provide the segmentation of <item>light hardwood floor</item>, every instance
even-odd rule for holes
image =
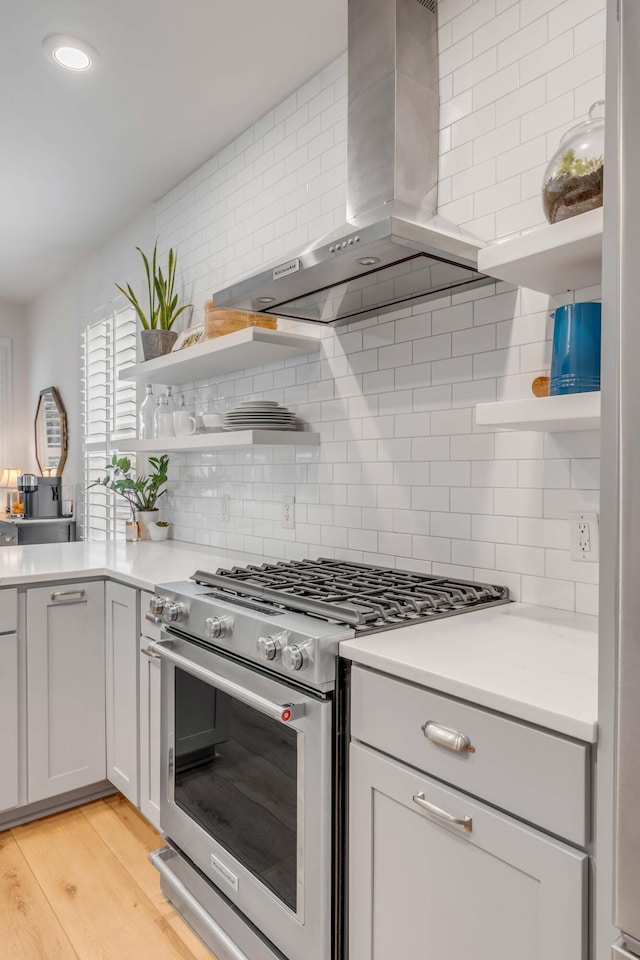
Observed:
[[[147,853],[163,844],[162,838],[123,797],[116,795],[0,833],[0,960],[192,960],[216,960],[162,897],[157,870],[148,861]]]

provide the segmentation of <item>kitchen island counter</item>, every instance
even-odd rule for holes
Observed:
[[[597,738],[597,689],[598,621],[596,617],[516,602],[342,642],[340,655],[367,667],[550,729],[586,742],[595,742]]]

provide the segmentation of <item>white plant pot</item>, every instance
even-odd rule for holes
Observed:
[[[170,525],[159,527],[156,522],[151,522],[148,526],[148,530],[151,540],[156,541],[167,540],[169,533]]]
[[[140,526],[140,540],[148,540],[152,539],[150,532],[150,526],[155,524],[155,523],[159,518],[159,509],[148,511],[137,511],[136,518]]]

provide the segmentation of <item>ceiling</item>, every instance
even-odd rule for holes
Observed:
[[[0,203],[0,301],[26,302],[38,294],[96,245],[106,239],[346,49],[346,0],[184,0],[180,3],[157,0],[0,0]],[[81,75],[55,67],[42,50],[42,40],[50,34],[69,34],[91,45],[100,56],[96,69]]]

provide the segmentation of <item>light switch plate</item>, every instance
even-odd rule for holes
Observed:
[[[577,512],[569,514],[570,538],[570,554],[572,560],[583,562],[598,562],[599,556],[599,517],[597,513]]]

